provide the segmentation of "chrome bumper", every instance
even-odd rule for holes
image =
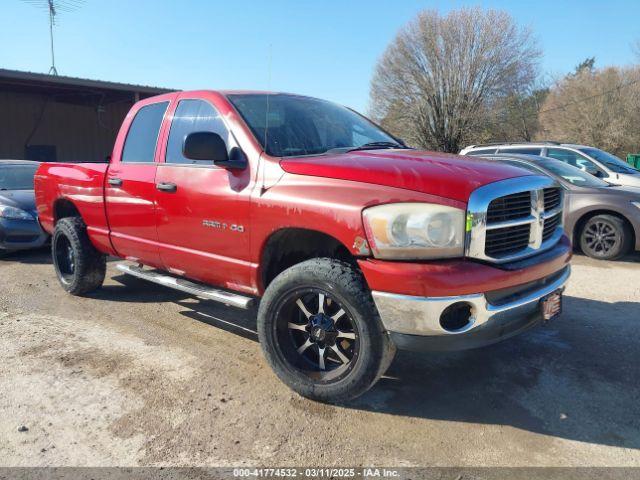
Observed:
[[[509,302],[498,305],[492,305],[482,293],[478,294],[452,297],[419,297],[376,291],[372,292],[373,297],[385,329],[390,332],[401,334],[423,336],[455,336],[473,333],[483,327],[490,327],[493,323],[503,325],[509,322],[533,316],[540,311],[539,303],[542,298],[564,287],[570,275],[570,266],[567,266],[560,276],[553,281],[532,292],[531,291]],[[440,316],[447,307],[460,302],[468,304],[471,308],[471,317],[469,323],[463,328],[453,331],[446,330],[440,326]],[[540,312],[540,321],[542,316]]]

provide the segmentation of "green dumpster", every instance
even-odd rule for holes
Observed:
[[[628,154],[627,157],[627,162],[634,167],[638,169],[640,169],[640,154]]]

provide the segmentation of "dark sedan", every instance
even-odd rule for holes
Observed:
[[[495,154],[483,158],[509,163],[538,173],[542,172],[554,178],[564,187],[565,201],[564,225],[567,233],[586,255],[597,259],[610,260],[620,258],[633,249],[640,250],[640,188],[613,186],[579,169],[557,160],[540,156],[512,154]]]
[[[34,175],[39,165],[37,162],[16,160],[0,160],[0,254],[10,251],[41,247],[46,243],[48,236],[41,228],[38,222],[34,194]]]

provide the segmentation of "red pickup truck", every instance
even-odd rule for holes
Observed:
[[[130,261],[116,267],[126,273],[242,309],[259,302],[257,324],[260,341],[268,363],[285,383],[304,396],[330,402],[346,401],[367,391],[386,370],[396,349],[423,350],[453,350],[482,346],[512,336],[559,313],[563,288],[570,274],[571,245],[562,228],[562,190],[552,179],[510,166],[464,157],[415,150],[352,110],[316,98],[278,93],[194,91],[162,95],[136,103],[122,124],[109,163],[43,164],[37,172],[35,184],[38,214],[43,228],[52,234],[52,251],[56,274],[64,290],[79,296],[101,287],[105,276],[105,259],[108,254]]]

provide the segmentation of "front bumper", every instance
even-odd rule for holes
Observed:
[[[0,250],[14,251],[41,247],[47,242],[49,235],[43,231],[36,219],[30,220],[12,219],[0,218]]]
[[[448,297],[421,297],[376,291],[371,292],[384,326],[398,348],[410,350],[460,350],[479,347],[500,341],[517,334],[541,322],[543,318],[539,302],[551,293],[564,289],[570,275],[570,265],[542,279],[515,288],[492,292]],[[471,317],[465,326],[456,330],[445,330],[440,323],[441,314],[450,306],[460,303],[470,306]]]

